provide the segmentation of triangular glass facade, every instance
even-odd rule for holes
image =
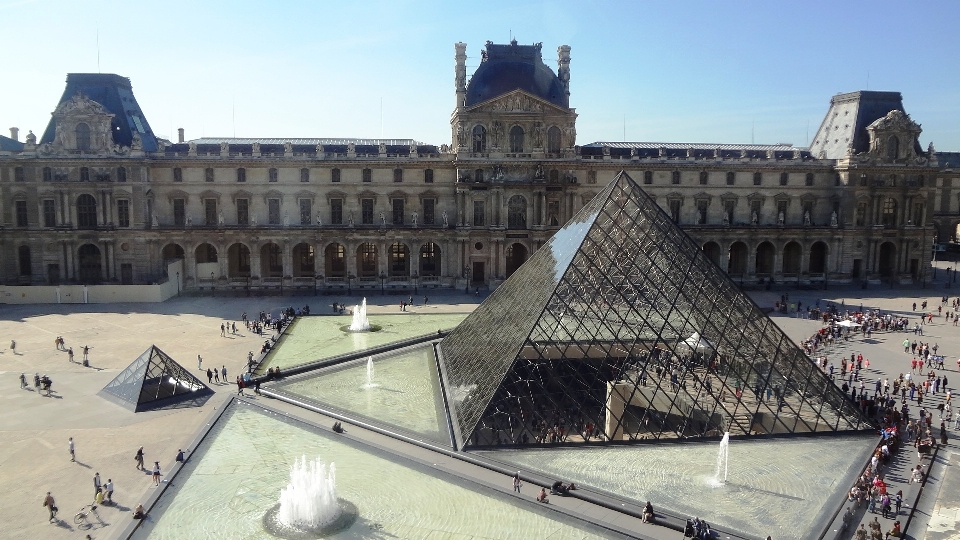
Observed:
[[[621,173],[439,345],[441,367],[459,446],[523,445],[676,439],[763,434],[857,431],[874,427],[774,323],[733,283],[627,174]]]
[[[163,406],[185,399],[193,399],[213,393],[209,388],[156,346],[151,346],[100,391],[99,395],[136,412],[142,410]]]

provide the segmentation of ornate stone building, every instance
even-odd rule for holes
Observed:
[[[480,66],[468,81],[465,43],[455,44],[455,97],[450,144],[435,146],[411,140],[345,139],[198,139],[173,143],[156,137],[135,99],[129,79],[108,74],[69,74],[65,91],[42,137],[0,137],[0,278],[4,284],[108,283],[139,284],[165,280],[166,261],[183,258],[185,276],[176,276],[185,289],[287,290],[318,291],[361,288],[399,290],[432,287],[496,287],[620,171],[625,170],[701,245],[709,257],[743,283],[782,282],[923,281],[935,238],[948,240],[960,219],[960,198],[950,195],[960,155],[921,150],[920,127],[904,112],[899,92],[863,92],[836,95],[810,149],[790,145],[576,142],[576,110],[570,107],[570,46],[558,47],[556,72],[542,62],[541,46],[513,43],[485,45]]]

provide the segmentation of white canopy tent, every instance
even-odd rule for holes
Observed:
[[[713,352],[716,350],[713,344],[696,332],[694,332],[690,337],[682,341],[681,343],[695,352],[706,353]]]
[[[845,320],[840,322],[836,323],[837,326],[850,328],[851,327],[857,327],[861,326],[860,324],[850,320]]]

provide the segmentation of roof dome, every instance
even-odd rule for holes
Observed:
[[[496,45],[488,41],[483,56],[483,60],[471,79],[467,89],[466,106],[472,106],[515,90],[520,89],[561,107],[569,108],[569,98],[562,83],[553,70],[543,63],[541,55],[541,44],[519,46],[515,40],[508,45]]]

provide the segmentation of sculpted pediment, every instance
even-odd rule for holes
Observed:
[[[519,113],[538,113],[549,112],[564,113],[568,111],[522,90],[516,90],[496,97],[484,102],[478,104],[468,109],[471,112]]]
[[[915,122],[905,113],[899,110],[892,110],[883,117],[876,120],[867,127],[867,129],[879,132],[893,131],[906,132],[914,132],[919,133],[922,131],[920,125]]]
[[[111,113],[99,103],[90,99],[82,93],[75,96],[59,105],[53,114],[54,116],[63,117],[70,115],[89,116],[100,116],[105,115],[111,117],[115,116]]]

